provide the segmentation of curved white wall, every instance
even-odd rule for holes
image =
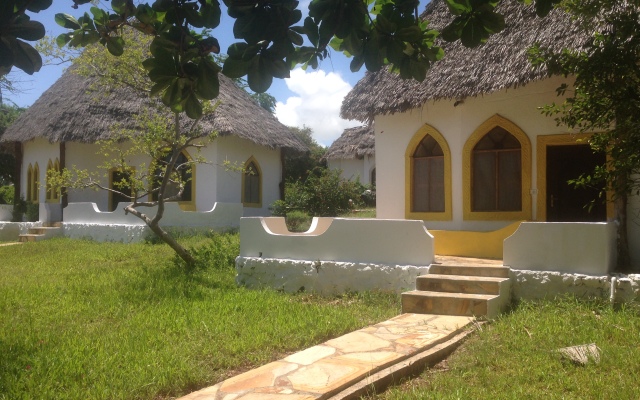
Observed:
[[[7,204],[0,204],[0,221],[11,221],[12,217],[12,215],[13,205]]]
[[[242,218],[240,222],[240,257],[247,257],[302,260],[339,261],[344,262],[429,266],[434,259],[433,236],[428,233],[422,221],[335,218],[324,232],[318,235],[309,234],[301,235],[297,234],[287,235],[271,233],[267,229],[262,217]]]
[[[548,271],[555,271],[599,275],[607,274],[614,269],[616,262],[616,232],[614,223],[557,223],[523,222],[513,234],[504,240],[504,265],[514,269]]]

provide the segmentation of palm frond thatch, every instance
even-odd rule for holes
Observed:
[[[136,129],[137,120],[135,116],[150,104],[148,97],[127,88],[107,88],[97,91],[91,78],[84,77],[74,73],[72,66],[30,107],[8,128],[2,138],[3,141],[26,141],[41,137],[47,138],[51,142],[76,142],[89,143],[108,138],[112,133],[112,127],[117,124],[124,128]],[[243,90],[239,88],[229,79],[220,75],[220,93],[216,101],[220,100],[220,104],[213,114],[205,116],[199,125],[206,132],[217,132],[221,136],[233,135],[270,148],[283,148],[303,152],[309,149],[285,126],[266,110],[261,107]]]
[[[553,10],[546,18],[537,18],[533,4],[527,7],[516,0],[503,0],[497,9],[506,18],[506,28],[498,34],[492,35],[484,45],[473,49],[464,47],[459,41],[450,43],[438,40],[437,44],[444,49],[445,55],[443,59],[433,64],[423,83],[411,79],[403,80],[396,74],[384,70],[374,73],[367,73],[344,99],[340,113],[343,118],[372,122],[373,116],[397,113],[422,107],[425,102],[446,99],[462,99],[520,86],[548,77],[544,68],[533,68],[526,53],[535,42],[554,50],[579,47],[588,40],[583,30],[565,13],[558,9]],[[454,17],[443,0],[433,0],[426,8],[421,17],[431,22],[429,26],[441,31]]]
[[[341,136],[332,143],[324,157],[327,159],[361,159],[367,156],[375,155],[375,138],[373,124],[345,129]]]

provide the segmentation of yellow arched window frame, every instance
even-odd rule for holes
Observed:
[[[49,183],[49,179],[50,171],[56,172],[56,173],[60,172],[60,163],[57,157],[53,163],[50,158],[47,165],[47,173],[46,178],[47,182],[46,187],[46,202],[58,202],[60,198],[60,193],[59,188],[54,187]]]
[[[39,172],[39,166],[37,161],[33,167],[30,163],[28,167],[27,178],[27,193],[26,200],[32,202],[37,203],[39,200],[39,187],[40,183]]]
[[[181,209],[185,211],[196,211],[196,167],[195,163],[191,163],[189,173],[183,177],[186,181],[185,187],[182,196],[183,200],[179,200],[178,203]],[[177,159],[177,164],[181,164],[185,162],[191,162],[194,160],[186,150],[182,150],[178,160]],[[150,193],[149,198],[151,201],[155,201],[155,196]]]
[[[532,215],[532,204],[530,192],[531,188],[531,144],[529,139],[525,132],[514,123],[500,115],[496,114],[481,124],[472,134],[465,143],[463,150],[463,218],[466,220],[530,220]],[[517,139],[520,144],[521,178],[521,211],[472,211],[473,186],[472,181],[473,175],[472,164],[473,151],[476,145],[482,139],[496,127],[500,127]]]
[[[252,155],[245,163],[243,167],[241,196],[243,205],[246,207],[254,207],[258,208],[262,207],[262,173],[260,165]]]
[[[452,184],[451,161],[451,153],[447,141],[439,131],[426,123],[413,136],[406,149],[405,156],[405,215],[407,219],[429,220],[433,221],[442,220],[452,220]],[[414,155],[417,148],[428,135],[436,141],[442,151],[444,160],[444,211],[440,212],[420,212],[414,211],[413,199],[416,185]]]

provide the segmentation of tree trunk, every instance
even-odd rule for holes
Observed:
[[[627,219],[627,213],[628,195],[625,190],[617,194],[614,202],[615,216],[618,223],[617,230],[617,269],[620,271],[629,271],[631,264],[628,238]],[[617,178],[618,188],[626,186],[623,184],[626,179],[624,175]]]

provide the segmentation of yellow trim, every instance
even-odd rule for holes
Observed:
[[[537,136],[537,186],[538,190],[537,199],[537,211],[536,220],[546,222],[547,218],[546,200],[547,198],[547,181],[546,177],[547,163],[547,146],[552,145],[556,146],[563,145],[575,145],[588,143],[588,139],[593,135],[590,132],[585,134],[562,134]],[[608,219],[613,219],[615,214],[614,205],[611,200],[613,197],[613,192],[609,191],[607,193],[606,213]]]
[[[452,220],[452,183],[451,160],[451,153],[447,141],[437,129],[425,123],[414,135],[407,146],[405,153],[405,219],[411,219],[437,221]],[[427,135],[431,136],[440,146],[444,155],[444,180],[445,212],[412,212],[413,168],[413,154],[416,148],[419,144]]]
[[[33,168],[32,177],[32,187],[31,191],[32,197],[31,201],[34,203],[39,203],[39,191],[40,181],[39,166],[37,162],[36,162]]]
[[[484,258],[503,259],[503,243],[505,239],[513,234],[520,225],[521,222],[515,222],[499,230],[487,232],[461,231],[428,230],[434,237],[434,252],[438,255],[447,255],[465,257]]]
[[[262,208],[263,182],[263,174],[260,165],[253,155],[244,163],[243,168],[241,184],[241,199],[244,207],[258,208]],[[259,203],[249,203],[244,201],[245,197],[245,170],[248,165],[253,162],[256,167],[259,179]]]
[[[32,197],[32,192],[33,184],[32,186],[33,174],[33,168],[31,163],[29,163],[27,171],[26,193],[26,201],[31,201]]]
[[[512,122],[500,115],[496,114],[480,125],[467,140],[463,149],[463,216],[464,220],[530,220],[532,213],[532,203],[530,194],[531,184],[531,144],[529,139],[525,132]],[[522,211],[500,212],[474,212],[471,208],[471,159],[473,149],[480,139],[486,135],[489,131],[498,126],[506,130],[516,138],[520,142],[521,148],[521,161]]]

